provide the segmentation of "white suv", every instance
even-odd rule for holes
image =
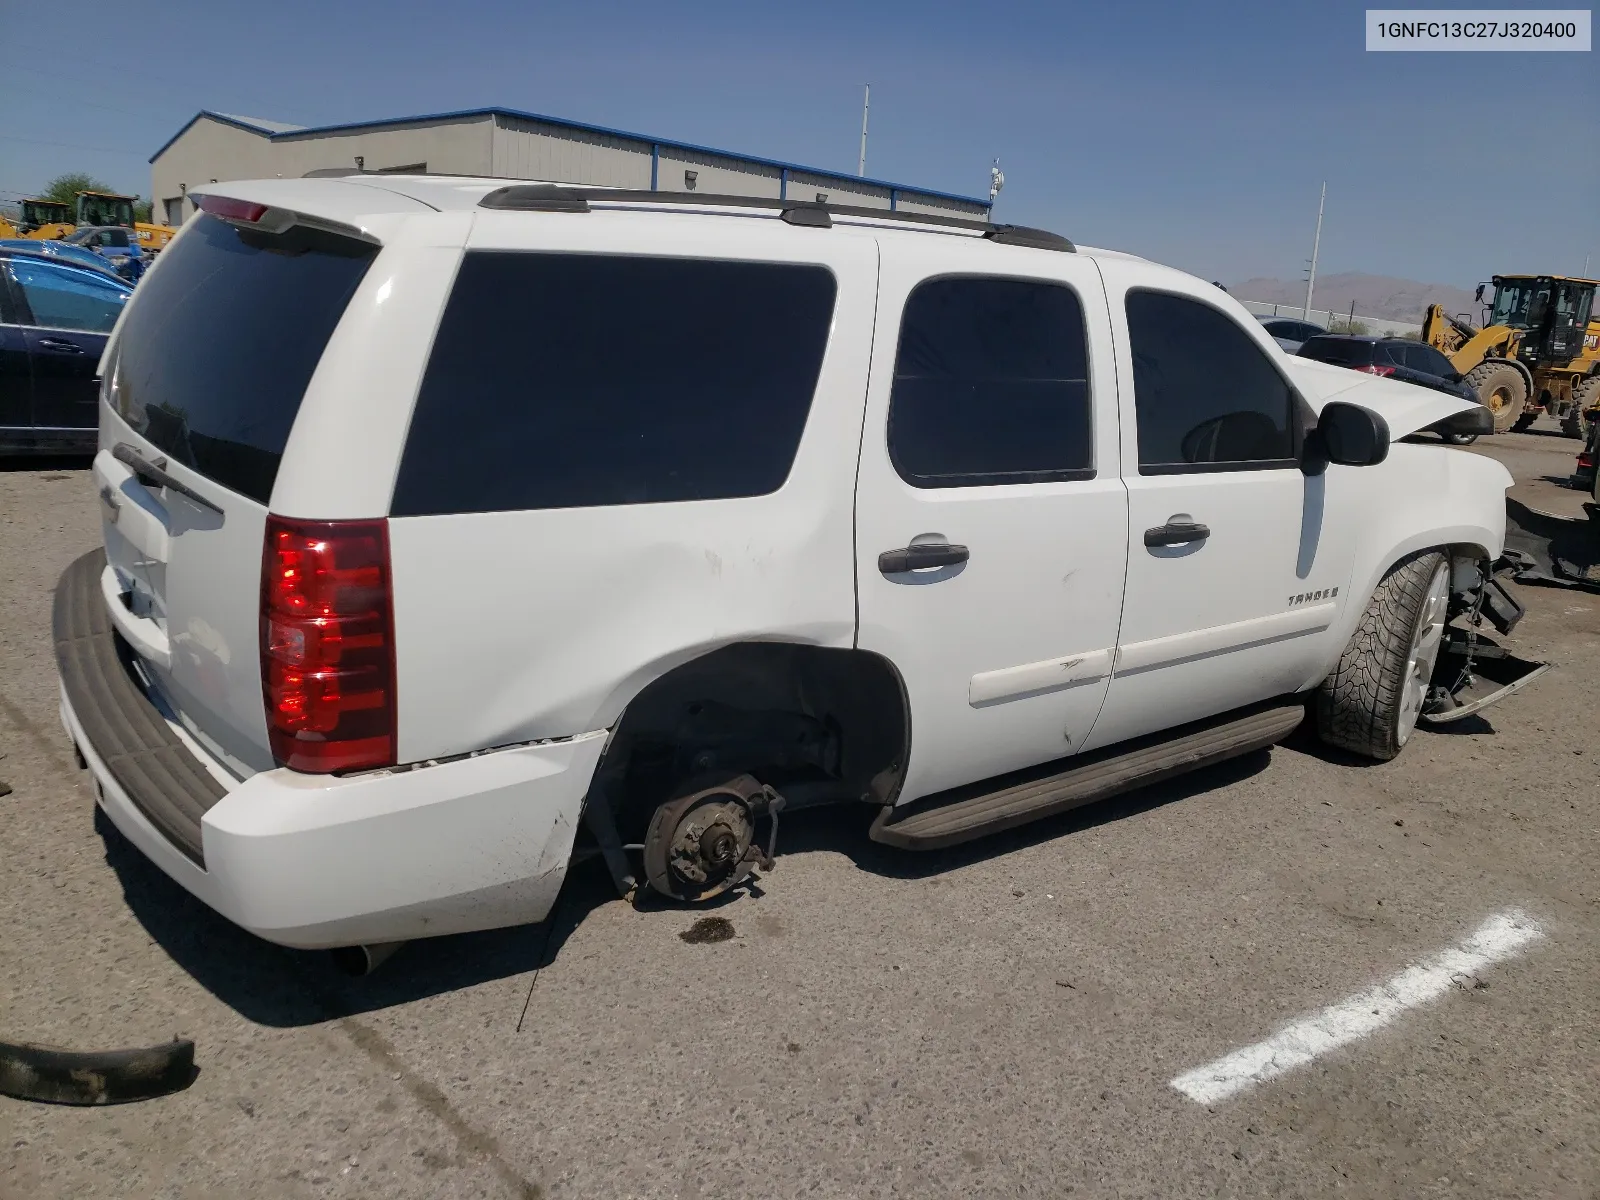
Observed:
[[[1467,401],[1283,355],[1259,322],[1219,289],[1176,271],[1036,231],[814,204],[426,177],[368,176],[219,184],[191,191],[200,209],[140,285],[106,352],[95,475],[105,543],[63,576],[54,613],[64,722],[115,825],[170,876],[236,923],[284,945],[344,947],[532,921],[546,916],[575,852],[602,852],[615,877],[692,901],[729,888],[768,858],[780,808],[833,802],[878,807],[874,838],[910,848],[948,845],[1285,737],[1312,705],[1324,739],[1380,760],[1399,752],[1423,712],[1459,708],[1479,630],[1445,628],[1456,614],[1509,629],[1519,612],[1489,573],[1503,546],[1505,469],[1487,458],[1389,437],[1481,418]]]

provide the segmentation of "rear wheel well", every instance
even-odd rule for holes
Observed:
[[[654,809],[687,780],[713,775],[750,774],[784,794],[788,809],[844,800],[883,804],[898,791],[909,749],[909,710],[900,676],[886,659],[868,652],[773,642],[728,645],[680,666],[650,683],[628,704],[597,771],[596,785],[606,788],[624,843],[639,841]]]

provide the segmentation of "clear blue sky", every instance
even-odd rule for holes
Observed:
[[[8,201],[64,171],[85,169],[128,191],[149,194],[148,157],[198,109],[209,108],[312,125],[497,104],[849,172],[856,167],[862,82],[873,83],[869,175],[967,194],[986,192],[989,161],[998,155],[1008,178],[996,218],[1048,227],[1087,243],[1130,250],[1215,278],[1298,277],[1309,251],[1319,183],[1329,181],[1320,272],[1358,270],[1468,286],[1496,271],[1600,268],[1600,65],[1593,54],[1366,54],[1361,4],[1183,4],[857,0],[532,3],[509,0],[342,2],[101,4],[90,1],[60,9],[58,18],[8,21],[0,49],[0,193]]]

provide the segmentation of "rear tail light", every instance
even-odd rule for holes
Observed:
[[[1354,368],[1361,372],[1379,376],[1389,376],[1394,374],[1396,369],[1394,366],[1388,365],[1373,364]]]
[[[396,753],[396,696],[390,562],[386,520],[313,522],[268,515],[264,548],[261,611],[261,662],[267,722],[273,756],[278,764],[301,772],[324,773],[394,765]]]
[[[228,197],[205,194],[195,197],[194,201],[197,207],[206,213],[229,220],[250,223],[256,223],[266,213],[268,206]]]
[[[1585,469],[1589,469],[1595,467],[1595,458],[1593,454],[1586,450],[1578,454],[1577,459],[1577,467]]]

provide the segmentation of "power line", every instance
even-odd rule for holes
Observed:
[[[64,103],[80,105],[95,108],[128,116],[131,112],[128,105],[111,105],[85,99],[77,95],[51,95],[47,98],[52,111]],[[24,67],[8,67],[7,70],[28,74],[59,81],[59,73],[51,73]],[[173,108],[179,107],[177,101],[166,102]]]
[[[16,135],[0,134],[0,140],[4,140],[98,152],[127,154],[142,158],[148,158],[142,151],[131,150],[125,147],[116,148],[87,146],[80,144],[46,139],[30,138]]]
[[[104,82],[120,83],[125,90],[150,93],[164,93],[186,108],[194,104],[192,89],[181,88],[163,80],[127,75],[128,62],[114,63],[84,57],[74,49],[72,56],[73,63],[101,68],[105,73]],[[32,47],[22,44],[8,43],[6,48],[53,59],[60,55],[60,47]],[[35,68],[7,65],[6,70],[24,71],[56,80],[60,76],[43,72]],[[304,114],[293,112],[283,113],[273,105],[274,116],[281,115],[291,119],[304,119]],[[201,111],[206,105],[194,105],[194,111]],[[246,112],[255,101],[245,101]],[[307,124],[316,124],[316,120],[306,120]],[[234,111],[234,105],[229,103],[229,111]]]

